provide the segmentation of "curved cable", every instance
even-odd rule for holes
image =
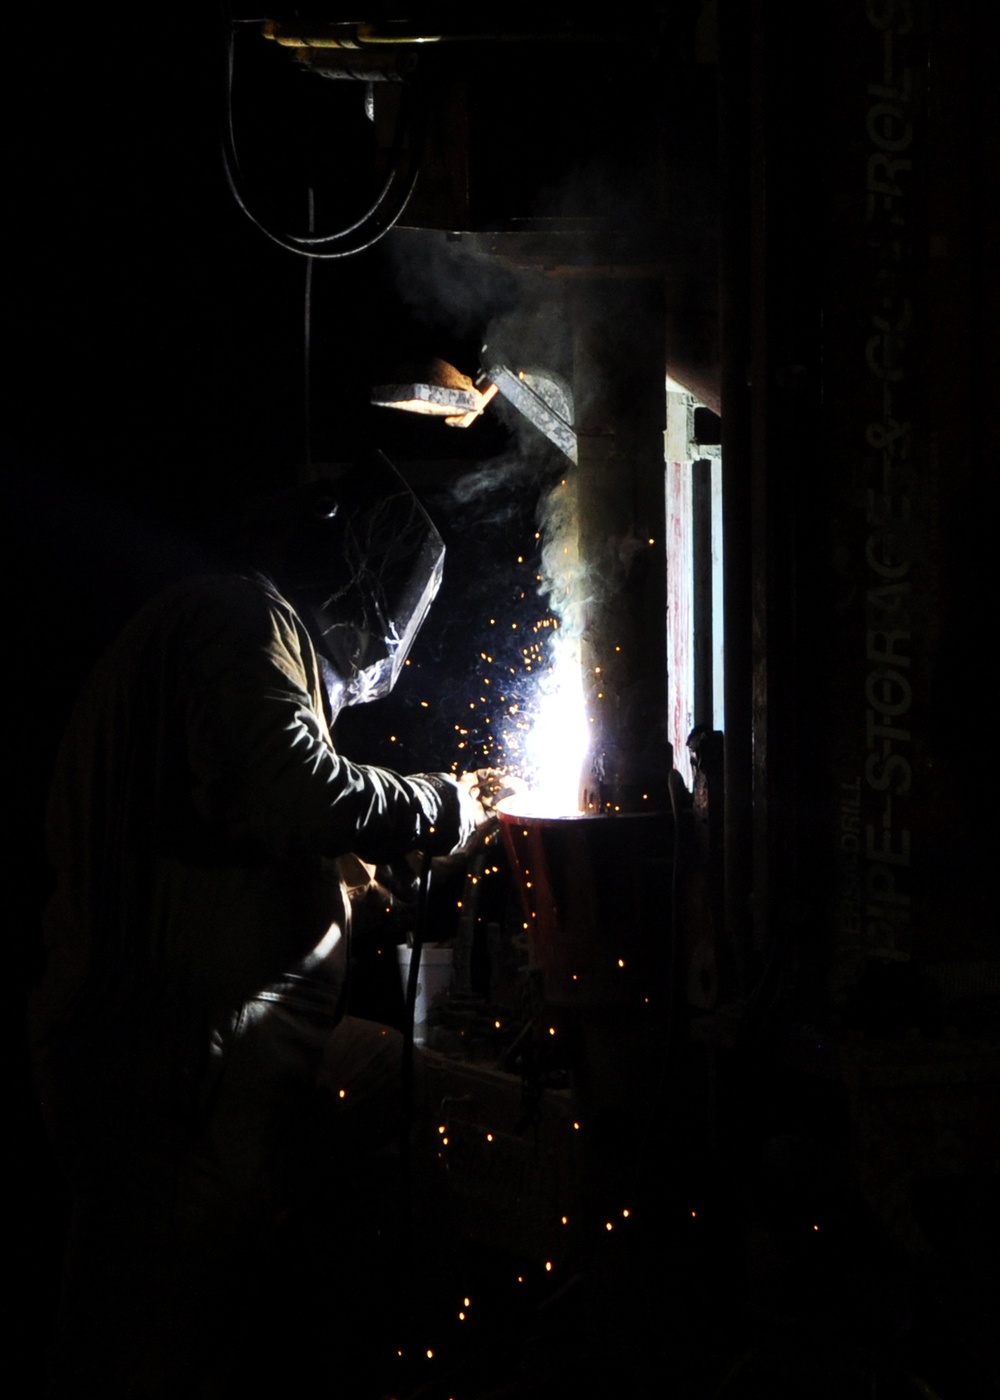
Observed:
[[[321,248],[330,243],[346,238],[371,223],[384,203],[400,172],[403,162],[399,156],[387,176],[378,195],[368,211],[353,223],[331,234],[317,235],[311,230],[305,236],[273,229],[254,213],[243,192],[243,179],[236,147],[232,111],[232,87],[235,62],[234,53],[235,28],[230,24],[227,48],[227,68],[225,118],[223,133],[223,160],[226,177],[233,195],[240,209],[261,232],[287,250],[308,255],[313,248]],[[394,217],[375,237],[380,237],[399,216],[412,189],[412,182],[405,193],[402,205]],[[403,126],[401,118],[397,125],[396,144],[401,147],[399,133]],[[353,248],[335,251],[334,255],[344,255],[349,251],[361,251]],[[370,246],[372,239],[361,246]]]
[[[389,172],[377,197],[368,211],[352,224],[327,235],[316,235],[310,222],[308,234],[302,235],[271,230],[261,222],[248,206],[242,190],[243,179],[236,147],[232,105],[233,76],[235,69],[235,22],[231,17],[230,6],[224,6],[230,14],[227,45],[225,118],[223,136],[223,159],[230,187],[242,211],[266,234],[305,248],[341,239],[358,229],[383,203],[398,173],[398,168],[394,167]]]
[[[244,190],[244,181],[236,148],[232,98],[235,57],[235,25],[229,7],[225,6],[227,18],[226,63],[222,151],[224,174],[237,205],[254,226],[270,240],[284,249],[306,257],[328,259],[349,256],[371,247],[397,223],[411,198],[419,173],[424,123],[424,104],[421,95],[404,90],[394,134],[390,169],[377,196],[367,211],[352,223],[331,233],[317,235],[311,230],[303,235],[275,229],[254,211]]]

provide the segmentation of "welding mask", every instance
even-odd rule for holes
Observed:
[[[314,638],[334,715],[342,706],[365,703],[390,693],[441,583],[445,546],[435,526],[407,483],[382,453],[375,453],[361,463],[332,473],[290,494],[294,502],[288,511],[279,508],[271,518],[280,546],[272,560],[276,582],[295,605]]]

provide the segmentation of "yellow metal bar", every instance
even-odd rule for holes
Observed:
[[[360,24],[357,28],[357,35],[360,45],[373,44],[387,45],[436,43],[442,40],[443,35],[397,35],[393,36],[377,33],[374,26],[369,24]]]
[[[371,46],[398,46],[440,42],[442,35],[394,34],[381,33],[371,24],[359,24],[353,27],[344,25],[338,32],[320,32],[309,34],[291,32],[279,22],[269,20],[264,22],[262,31],[265,37],[285,47],[300,49],[339,49],[354,50]]]

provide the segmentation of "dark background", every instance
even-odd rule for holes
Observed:
[[[24,998],[41,965],[40,915],[49,885],[42,836],[45,797],[56,746],[76,691],[99,652],[142,598],[191,559],[211,560],[212,524],[246,494],[294,482],[306,456],[303,341],[306,262],[268,242],[239,212],[224,180],[219,136],[224,86],[223,36],[213,5],[188,13],[112,3],[96,17],[54,20],[8,51],[4,118],[3,504],[7,601],[4,756],[10,954],[14,969],[11,1135],[19,1356],[33,1369],[52,1298],[65,1215],[64,1190],[51,1164],[28,1086],[23,1030]],[[347,260],[315,264],[312,276],[312,457],[342,462],[377,444],[393,458],[490,455],[503,447],[508,432],[498,421],[460,436],[368,406],[369,389],[426,336],[433,311],[403,309],[390,260],[380,247]],[[250,44],[236,96],[241,142],[256,188],[272,192],[281,217],[304,217],[310,180],[326,192],[316,212],[338,222],[363,211],[370,183],[370,134],[357,84],[326,85],[293,71],[274,45]],[[474,659],[473,642],[461,618],[483,600],[440,609],[436,632],[424,640],[434,673],[404,692],[412,723],[395,762],[400,768],[447,767],[457,756],[453,724],[429,726],[418,700],[437,696],[440,674],[464,679]],[[505,499],[485,524],[437,512],[450,545],[464,538],[481,568],[483,540],[509,539],[511,559],[521,533],[533,533],[532,505]],[[431,327],[435,351],[475,369],[480,327],[474,318]],[[393,761],[387,719],[377,724],[381,748],[357,756]],[[322,122],[313,123],[313,90],[322,86]],[[506,570],[506,593],[519,592],[516,568]]]
[[[303,407],[304,262],[270,243],[237,211],[222,172],[223,38],[212,6],[196,17],[112,3],[96,17],[23,24],[7,39],[4,162],[3,458],[7,640],[4,731],[9,938],[13,941],[12,1190],[21,1352],[33,1366],[50,1306],[65,1209],[28,1088],[22,1026],[24,996],[40,965],[39,915],[49,886],[40,832],[55,746],[80,682],[101,649],[144,595],[185,562],[212,555],[207,524],[232,501],[295,478],[307,450]],[[935,21],[929,108],[935,113],[933,179],[918,224],[960,252],[920,273],[933,295],[923,324],[921,387],[935,410],[932,619],[916,641],[935,656],[926,788],[935,798],[919,819],[925,879],[935,878],[935,919],[928,919],[936,942],[987,944],[995,675],[988,585],[994,489],[981,444],[993,418],[987,355],[997,275],[986,264],[985,174],[992,168],[982,30],[974,5],[958,6],[962,23],[947,24],[944,7],[926,6]],[[823,42],[775,19],[767,94],[758,93],[779,200],[758,211],[756,276],[752,291],[768,314],[769,355],[788,383],[775,382],[761,472],[774,539],[766,558],[776,596],[770,656],[772,820],[777,830],[808,828],[818,769],[841,720],[827,618],[804,605],[825,599],[832,570],[822,552],[857,424],[828,397],[830,454],[808,452],[819,410],[788,408],[800,365],[822,355],[833,378],[839,355],[856,355],[870,307],[822,349],[791,344],[801,322],[819,346],[816,308],[850,283],[851,258],[862,259],[861,242],[843,254],[830,244],[821,162],[844,161],[844,208],[830,201],[843,228],[861,224],[864,75],[846,60],[865,7],[835,36],[842,72],[825,72]],[[479,627],[486,599],[529,608],[533,564],[515,565],[534,530],[532,489],[500,488],[474,508],[458,508],[446,488],[478,459],[503,455],[510,430],[500,417],[457,435],[367,405],[396,362],[431,343],[433,350],[471,372],[484,326],[513,293],[503,281],[437,310],[434,289],[399,280],[399,262],[385,246],[313,268],[311,445],[314,460],[348,460],[373,444],[397,461],[419,463],[451,552],[446,590],[415,656],[417,678],[399,698],[407,721],[397,763],[404,770],[458,758],[447,710],[474,679]],[[329,91],[289,66],[271,45],[248,46],[235,95],[237,126],[255,188],[273,195],[280,215],[300,222],[308,187],[319,189],[316,217],[335,224],[364,208],[370,193],[370,133],[357,90]],[[810,880],[812,836],[797,887],[777,840],[769,844],[776,921],[811,927],[812,906],[825,898]],[[813,145],[799,118],[818,75],[853,95]],[[385,733],[395,726],[375,715],[358,758],[393,759]],[[789,786],[780,770],[803,757],[802,794],[786,802]],[[729,233],[750,268],[751,220]],[[779,223],[782,240],[765,241],[759,227],[767,213]],[[735,365],[733,405],[747,390],[747,366]],[[441,703],[443,726],[423,713],[422,698]],[[884,1018],[885,995],[871,995],[872,1021]]]

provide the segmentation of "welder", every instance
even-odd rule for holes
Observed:
[[[47,834],[58,883],[46,914],[47,969],[33,1006],[32,1033],[39,1099],[74,1199],[50,1395],[161,1397],[221,1395],[229,1362],[223,1316],[234,1289],[303,1180],[350,1135],[374,1156],[392,1150],[398,1052],[396,1033],[343,1015],[350,913],[337,861],[351,853],[369,862],[456,851],[490,820],[475,795],[474,774],[458,780],[442,773],[407,776],[348,761],[335,750],[330,730],[340,706],[376,698],[391,688],[440,580],[443,544],[419,503],[384,457],[345,474],[287,492],[248,514],[239,563],[176,584],[146,604],[106,655],[79,701],[57,760]]]

